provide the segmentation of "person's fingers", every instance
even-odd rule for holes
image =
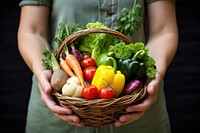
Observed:
[[[131,114],[120,116],[122,117],[118,118],[120,119],[115,122],[115,126],[119,127],[120,126],[127,124],[131,122],[139,119],[145,112],[141,111],[142,112],[129,113]]]
[[[56,104],[54,101],[50,100],[46,100],[45,102],[47,106],[52,112],[56,114],[67,115],[74,113],[73,112],[72,110],[68,108],[62,107],[61,106]]]
[[[50,110],[54,113],[61,114],[66,114],[64,115],[68,114],[72,114],[73,113],[71,109],[63,107],[61,107],[61,106],[56,104],[56,103],[50,94],[48,96],[45,92],[41,92],[41,98],[42,100]]]
[[[49,70],[44,70],[41,74],[39,78],[38,77],[39,84],[38,84],[40,89],[41,95],[41,99],[52,112],[56,114],[61,114],[65,115],[67,114],[71,114],[73,113],[71,109],[62,107],[56,104],[55,100],[51,95],[52,88],[49,82],[49,81],[51,77],[51,71]]]
[[[81,120],[80,122],[80,118],[78,116],[74,115],[61,115],[55,114],[56,116],[62,120],[67,122],[72,125],[75,125],[80,127],[84,126],[84,124]]]
[[[149,109],[153,102],[150,101],[150,100],[146,100],[142,102],[142,103],[134,105],[127,107],[126,111],[130,113],[133,112],[138,112],[145,111]]]

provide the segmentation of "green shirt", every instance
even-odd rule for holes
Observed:
[[[26,129],[26,133],[131,133],[170,133],[170,128],[168,116],[166,109],[163,89],[163,85],[160,87],[157,101],[153,105],[140,119],[129,124],[125,125],[121,127],[115,127],[114,125],[110,125],[106,127],[100,128],[85,127],[81,128],[74,126],[62,121],[55,116],[46,106],[41,100],[37,82],[34,76],[31,95],[28,110]],[[53,0],[55,1],[47,0],[23,0],[19,5],[21,6],[30,5],[34,6],[39,5],[43,5],[51,7],[51,13],[50,17],[51,23],[51,45],[54,49],[55,47],[53,40],[55,36],[58,25],[61,22],[72,24],[78,23],[84,26],[89,22],[94,22],[99,21],[111,28],[114,27],[116,19],[119,17],[121,9],[125,7],[132,8],[133,4],[133,0]],[[144,20],[145,12],[143,9],[143,22],[139,30],[133,37],[135,41],[141,41],[145,42],[145,25]],[[140,0],[141,5],[144,6],[156,0]]]

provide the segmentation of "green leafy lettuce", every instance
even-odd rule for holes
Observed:
[[[104,33],[97,33],[93,34],[90,34],[86,35],[83,37],[82,38],[79,45],[79,50],[83,52],[88,52],[92,53],[92,59],[93,57],[96,61],[96,58],[102,53],[108,52],[107,51],[108,48],[116,37],[115,37],[112,35]],[[92,22],[87,24],[86,27],[87,29],[92,28],[104,28],[108,29],[108,27],[97,21],[98,22]]]

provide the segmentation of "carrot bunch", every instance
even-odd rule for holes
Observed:
[[[60,65],[63,70],[71,77],[73,76],[77,76],[80,81],[82,86],[85,86],[85,81],[84,81],[82,69],[80,64],[78,60],[74,55],[70,53],[67,47],[68,46],[65,46],[64,51],[65,55],[66,55],[64,60],[63,58],[60,54]]]

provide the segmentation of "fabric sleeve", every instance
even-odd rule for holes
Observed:
[[[41,5],[50,6],[51,4],[51,0],[22,0],[19,4],[19,6],[30,5]]]

